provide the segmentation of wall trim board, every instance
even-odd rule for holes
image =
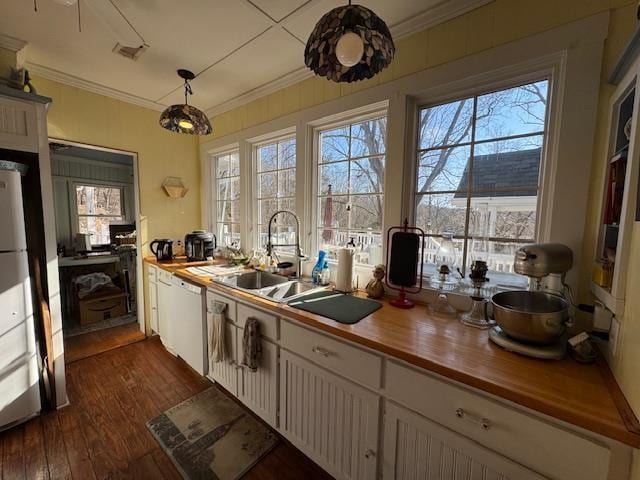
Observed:
[[[0,33],[0,48],[2,48],[14,52],[18,52],[27,46],[28,44],[26,41],[6,35]]]

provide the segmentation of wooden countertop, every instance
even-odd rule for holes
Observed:
[[[412,309],[402,310],[391,306],[384,299],[382,308],[353,325],[347,325],[285,305],[277,304],[213,282],[208,278],[198,277],[184,270],[186,263],[184,259],[159,263],[154,259],[144,259],[149,263],[168,270],[189,281],[253,303],[287,317],[397,358],[417,366],[555,418],[635,447],[640,447],[640,425],[623,395],[605,361],[601,358],[595,364],[583,365],[569,359],[557,361],[541,361],[506,351],[490,342],[487,332],[465,326],[456,320],[432,314],[426,307],[419,305]],[[191,266],[210,264],[214,262],[188,263]]]

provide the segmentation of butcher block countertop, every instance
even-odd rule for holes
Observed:
[[[167,270],[189,281],[254,304],[305,324],[362,345],[451,379],[547,415],[634,447],[640,447],[640,425],[623,395],[604,359],[600,358],[595,364],[584,365],[567,358],[559,361],[542,361],[511,353],[488,341],[488,332],[465,326],[456,320],[435,315],[422,305],[406,310],[395,308],[382,299],[383,307],[353,325],[344,325],[327,318],[266,300],[216,283],[207,278],[193,275],[184,269],[188,266],[214,265],[214,261],[188,263],[180,258],[170,262],[158,262],[153,258],[145,258],[146,262]]]

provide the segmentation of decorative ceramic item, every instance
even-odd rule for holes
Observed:
[[[161,186],[167,196],[171,198],[182,198],[187,195],[188,190],[180,177],[168,177],[162,182]]]
[[[206,115],[200,110],[188,104],[188,96],[193,94],[189,81],[194,79],[195,75],[191,71],[180,69],[177,74],[184,80],[185,98],[185,104],[180,104],[172,105],[162,112],[159,122],[162,127],[173,132],[197,135],[209,135],[212,131],[212,127]]]
[[[393,59],[395,52],[395,46],[387,25],[374,12],[363,6],[350,4],[335,8],[323,16],[316,25],[308,40],[305,50],[305,64],[318,75],[336,82],[352,82],[371,78],[389,65]]]
[[[368,282],[366,286],[366,290],[368,298],[382,298],[385,292],[383,282],[385,275],[385,265],[379,264],[374,268],[373,273],[373,279]]]

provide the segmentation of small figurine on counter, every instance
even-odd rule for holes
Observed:
[[[368,298],[375,298],[375,299],[383,297],[385,292],[383,282],[385,275],[385,265],[379,264],[374,268],[373,273],[373,279],[368,282],[366,286],[366,290]]]

